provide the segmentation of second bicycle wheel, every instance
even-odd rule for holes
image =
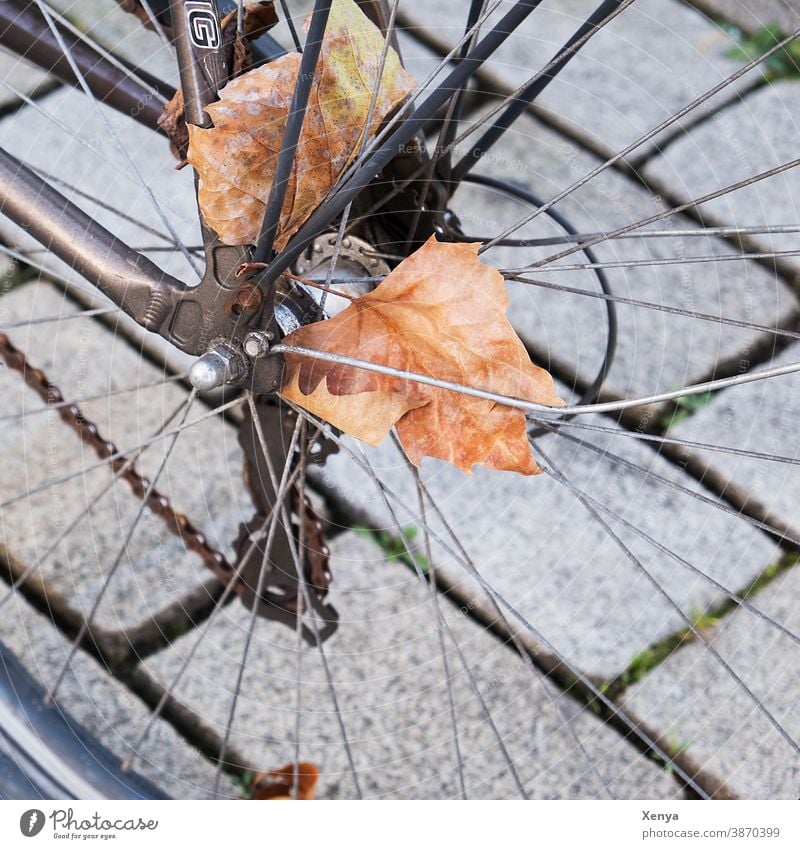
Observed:
[[[102,297],[5,220],[0,225],[10,259],[0,297],[2,468],[0,565],[9,588],[0,598],[0,637],[78,720],[169,795],[184,797],[259,795],[254,776],[297,761],[317,765],[319,798],[614,798],[797,797],[796,675],[798,634],[796,445],[790,429],[798,401],[796,375],[785,374],[738,387],[740,376],[797,363],[797,176],[791,169],[799,82],[747,56],[754,34],[720,26],[689,4],[660,0],[612,3],[544,1],[473,78],[455,134],[427,125],[429,149],[454,137],[452,209],[464,240],[493,243],[482,257],[506,274],[510,318],[536,363],[552,371],[560,397],[585,407],[600,372],[602,409],[562,420],[530,415],[533,449],[546,474],[530,477],[476,468],[472,477],[436,460],[424,460],[419,479],[391,438],[374,450],[347,438],[325,462],[310,458],[306,491],[323,524],[338,630],[319,646],[285,623],[264,620],[224,593],[208,561],[235,563],[242,525],[254,520],[238,429],[250,404],[234,395],[193,401],[184,375],[191,361],[132,328]],[[200,240],[190,168],[175,172],[167,141],[74,89],[41,81],[14,57],[0,130],[0,145],[43,175],[116,234],[185,281],[195,280]],[[489,33],[513,3],[399,3],[396,30],[404,62],[422,83],[463,36],[469,14]],[[112,52],[177,83],[168,46],[109,0],[53,4]],[[204,538],[190,553],[166,526],[70,426],[64,397],[122,451]],[[505,133],[492,137],[493,108],[536,74],[592,15],[601,22]],[[705,391],[623,408],[618,401],[669,394],[709,380],[720,380]],[[297,30],[312,4],[288,3]],[[284,22],[273,34],[291,50],[292,34]]]

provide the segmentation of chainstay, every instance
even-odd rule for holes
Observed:
[[[96,425],[85,417],[77,404],[67,402],[57,385],[50,380],[42,369],[31,366],[24,352],[15,347],[7,335],[0,333],[0,356],[9,368],[18,372],[28,386],[32,388],[48,406],[57,405],[56,409],[62,421],[103,461],[120,453],[115,444],[101,435]],[[223,553],[209,545],[205,536],[186,515],[175,510],[166,495],[153,488],[147,498],[146,505],[150,512],[161,518],[168,530],[182,540],[187,549],[199,555],[204,564],[226,585],[235,579],[233,590],[239,594],[245,589],[242,581],[236,577],[236,571]],[[115,474],[126,481],[135,496],[143,499],[151,483],[137,472],[133,463],[122,456],[109,461],[109,465]]]

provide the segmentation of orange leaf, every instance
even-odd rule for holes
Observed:
[[[549,373],[533,364],[506,316],[508,301],[502,274],[478,260],[478,244],[440,243],[432,237],[423,247],[399,264],[375,290],[358,299],[333,318],[303,327],[286,337],[285,343],[356,358],[550,406],[562,406]],[[463,394],[365,370],[286,353],[287,372],[281,395],[346,432],[376,446],[395,424],[406,455],[417,466],[425,455],[443,459],[468,472],[477,464],[529,474],[539,473],[527,440],[525,414],[520,410]]]
[[[297,775],[297,795],[300,800],[314,800],[320,770],[313,764],[308,762],[300,762],[295,765],[291,763],[269,772],[260,774],[254,779],[251,789],[250,798],[254,800],[287,800],[292,799],[292,787],[295,771]]]
[[[243,24],[241,38],[238,37],[238,9],[234,10],[220,20],[220,26],[224,60],[230,79],[240,76],[252,62],[252,53],[249,42],[260,37],[279,22],[272,0],[260,0],[257,2],[245,3],[243,7]],[[178,169],[187,165],[186,157],[189,143],[188,126],[185,120],[185,105],[182,91],[179,87],[172,99],[165,105],[164,110],[157,122],[160,128],[170,140],[172,150],[179,161]],[[143,7],[137,5],[133,11],[152,29],[152,23]]]
[[[199,175],[198,200],[204,218],[225,244],[252,244],[256,242],[275,174],[277,159],[300,66],[301,56],[293,52],[240,76],[221,89],[218,101],[205,107],[215,126],[206,129],[190,126],[187,158]],[[360,149],[369,110],[376,85],[384,39],[379,29],[363,14],[353,0],[333,0],[320,56],[280,220],[274,248],[280,251],[327,194]],[[414,87],[414,78],[403,69],[395,51],[390,48],[380,81],[374,116],[366,134],[373,135],[382,121]]]

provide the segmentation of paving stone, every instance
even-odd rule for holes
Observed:
[[[162,250],[169,243],[150,232],[167,233],[166,221],[186,245],[201,244],[191,168],[177,171],[167,140],[108,108],[95,106],[80,91],[64,89],[40,100],[36,108],[27,107],[0,124],[0,145],[32,167],[37,168],[59,181],[55,187],[116,236],[133,247],[156,247],[155,251],[142,251],[159,267],[189,284],[199,277],[179,250]],[[5,242],[16,249],[36,251],[31,260],[84,294],[96,306],[106,306],[109,302],[67,264],[40,250],[39,244],[6,218],[1,218],[0,231]],[[192,360],[154,334],[143,334],[133,320],[123,315],[120,322],[123,329],[176,369],[186,370]],[[124,154],[110,134],[109,125],[123,146]],[[202,270],[202,259],[195,260]],[[112,211],[119,210],[126,218]]]
[[[674,428],[671,433],[681,439],[751,451],[765,452],[793,459],[796,464],[800,456],[794,428],[800,411],[800,375],[795,373],[731,388],[719,394],[706,406]],[[702,456],[711,466],[736,484],[800,534],[800,477],[797,466],[710,450],[697,449],[696,453]],[[787,365],[800,361],[800,345],[793,344],[772,361],[758,367],[762,369]]]
[[[757,265],[737,260],[718,263],[688,262],[692,257],[733,255],[732,249],[714,237],[675,237],[609,240],[594,247],[600,263],[677,260],[675,264],[606,269],[610,290],[614,296],[636,299],[664,307],[773,326],[797,309],[793,296],[775,276]],[[716,363],[752,347],[760,332],[643,307],[617,304],[619,331],[614,361],[605,388],[627,398],[671,390],[708,378]],[[606,341],[605,304],[597,299],[509,281],[510,317],[520,333],[538,351],[571,365],[588,384],[592,381],[600,365]],[[522,119],[475,171],[522,185],[541,198],[550,198],[590,172],[599,161],[530,118]],[[561,201],[556,208],[582,233],[604,232],[642,219],[665,209],[664,202],[617,173],[607,171]],[[531,212],[531,206],[489,189],[465,185],[457,191],[453,204],[467,234],[482,237],[495,236]],[[565,246],[560,245],[541,248],[494,248],[484,256],[498,266],[517,268],[552,255]],[[597,280],[592,270],[535,271],[527,275],[535,280],[598,292]],[[524,238],[549,237],[564,232],[543,215],[515,235]],[[660,231],[696,230],[698,225],[678,215],[652,225]],[[578,251],[555,265],[582,263],[586,259]]]
[[[745,3],[740,0],[691,0],[691,2],[709,16],[720,18],[732,22],[746,31],[756,31],[765,26],[777,23],[783,30],[788,33],[800,28],[800,3],[796,0],[749,0]]]
[[[719,775],[744,798],[796,799],[800,790],[800,760],[792,748],[746,694],[701,645],[693,644],[676,653],[628,692],[627,703],[644,720],[670,734],[673,740],[688,745],[688,753]],[[790,736],[797,740],[800,733],[800,682],[796,673],[800,655],[796,642],[747,610],[738,610],[712,631],[712,646],[741,677]],[[800,573],[795,569],[773,582],[750,601],[795,634],[800,626]]]
[[[667,0],[638,0],[590,40],[537,99],[537,103],[576,132],[610,153],[619,151],[735,71],[742,64],[724,55],[734,45],[730,38],[704,16],[684,4]],[[492,58],[491,71],[514,90],[546,64],[581,25],[594,7],[579,0],[561,0],[540,5]],[[446,0],[420,12],[409,7],[408,11],[415,21],[451,46],[462,38],[468,6],[456,0]],[[498,11],[487,20],[484,32],[512,7],[512,2],[503,2]],[[633,157],[653,148],[658,138],[634,152]],[[739,81],[726,96],[738,90],[747,81]]]
[[[73,659],[71,670],[64,678],[58,692],[58,704],[121,759],[129,755],[149,716],[149,711],[136,695],[115,680],[91,658],[79,651]],[[152,781],[173,798],[208,798],[214,777],[214,767],[164,721],[157,721],[145,741],[137,750],[135,771]],[[25,601],[18,597],[4,607],[0,623],[0,639],[23,663],[31,674],[44,686],[51,686],[67,657],[70,645],[53,626],[51,622],[28,606]],[[227,777],[222,777],[223,792],[235,797],[235,790]],[[8,590],[4,587],[0,592],[1,599]]]
[[[633,657],[655,641],[684,626],[685,621],[567,488],[547,476],[527,477],[477,467],[471,477],[437,460],[425,459],[421,476],[448,522],[475,563],[485,582],[510,603],[559,654],[584,671],[609,678],[620,672]],[[697,491],[695,482],[632,438],[569,429],[569,433],[641,467],[641,472],[558,437],[545,437],[540,444],[561,472],[577,486],[631,524],[727,587],[738,590],[781,556],[778,548],[743,521],[674,490],[652,477],[655,473]],[[414,483],[398,450],[388,441],[378,449],[366,449],[377,476],[393,491],[397,524],[367,474],[343,450],[318,473],[322,483],[378,526],[397,534],[397,526],[418,530],[412,542],[417,554],[425,554]],[[693,614],[722,599],[712,585],[648,543],[633,530],[607,519],[623,543],[685,614]],[[485,593],[457,559],[452,540],[430,507],[425,517],[438,536],[432,540],[437,563],[469,600]],[[608,419],[583,418],[579,421],[609,426]]]
[[[92,104],[80,91],[65,89],[42,99],[35,108],[24,108],[0,124],[0,145],[29,165],[80,190],[72,192],[59,183],[58,189],[128,245],[136,247],[156,246],[158,251],[141,251],[160,267],[187,283],[197,279],[197,273],[178,250],[164,251],[165,242],[145,228],[167,233],[166,227],[147,190],[151,191],[165,219],[187,245],[199,245],[200,241],[192,168],[177,171],[167,140],[113,110]],[[151,46],[156,34],[137,32],[136,18],[120,13],[114,0],[108,0],[88,9],[80,3],[81,14],[97,22],[106,45],[115,49],[121,45],[145,66],[152,56],[139,42],[139,35]],[[123,315],[122,326],[133,338],[142,338],[148,348],[167,360],[174,369],[186,370],[193,360],[152,334],[142,334],[133,321]],[[32,256],[58,277],[81,290],[97,307],[107,304],[70,266],[40,251]],[[402,43],[409,65],[421,81],[438,62],[432,53],[405,36]],[[39,244],[5,218],[0,221],[0,233],[14,248],[39,250]],[[110,134],[109,125],[124,147],[124,154]],[[127,220],[100,205],[104,204],[127,215]],[[121,34],[129,32],[133,26],[132,42]]]
[[[426,460],[425,477],[488,579],[572,661],[601,674],[615,674],[636,652],[682,623],[568,494],[549,480],[477,472],[473,479]],[[331,647],[332,667],[345,692],[346,720],[352,726],[367,795],[456,795],[457,789],[449,757],[447,703],[440,667],[431,661],[435,629],[420,625],[420,591],[398,564],[386,564],[348,537],[336,545],[337,603],[349,609]],[[763,536],[697,503],[638,478],[617,464],[574,452],[560,439],[553,455],[575,481],[722,582],[739,588],[779,554]],[[496,710],[515,756],[539,770],[525,775],[539,796],[601,796],[602,784],[582,762],[562,717],[554,715],[540,689],[523,721],[518,709],[532,686],[508,652],[498,659],[480,631],[457,617],[453,622]],[[754,334],[680,319],[679,331],[666,314],[628,310],[611,386],[622,394],[680,386],[704,375],[716,360],[751,346]],[[615,293],[767,323],[788,315],[794,304],[771,275],[749,264],[728,263],[718,268],[658,268],[612,273]],[[291,632],[260,622],[248,695],[241,704],[236,740],[271,768],[292,758],[294,652]],[[80,142],[65,142],[63,132],[32,109],[0,125],[0,141],[12,151],[159,227],[148,200]],[[608,146],[623,131],[637,135],[653,123],[654,103],[664,116],[694,96],[694,83],[665,72],[658,55],[663,41],[647,34],[664,13],[660,5],[633,35],[608,33],[649,45],[663,89],[652,90],[632,93],[606,107],[585,100],[580,75],[559,98],[558,111],[568,115]],[[231,497],[237,449],[231,432],[211,431],[191,445],[169,482],[190,514],[194,505],[224,545],[247,508]],[[578,365],[583,376],[595,369],[602,339],[601,311],[592,299],[581,305],[533,288],[511,293],[514,319],[525,336]],[[492,152],[490,173],[505,174],[548,196],[591,168],[595,161],[532,121],[519,124],[506,147]],[[147,371],[131,350],[104,332],[85,342],[77,320],[38,340],[35,348],[68,368],[64,381],[80,396],[125,376],[130,385]],[[133,545],[122,569],[119,595],[100,620],[106,623],[132,622],[159,606],[165,567],[182,587],[206,576],[197,563],[180,564],[150,536]],[[186,689],[191,703],[221,723],[247,624],[247,613],[236,604],[224,612],[205,656],[197,659]],[[108,112],[124,131],[126,143],[187,242],[197,238],[190,173],[175,172],[164,141]],[[305,739],[312,742],[324,770],[324,795],[353,795],[319,660],[311,653],[303,656]],[[672,785],[590,718],[580,717],[575,728],[618,796],[670,795]],[[659,208],[658,201],[617,175],[605,175],[596,187],[575,194],[562,208],[585,231],[626,223]],[[513,788],[451,652],[470,788],[476,796],[509,795]],[[90,589],[77,599],[85,606],[99,585],[120,533],[131,513],[119,497],[88,538],[62,557],[61,590],[73,576]],[[86,409],[121,444],[150,434],[172,402],[171,389],[154,389],[157,399],[100,403]],[[3,468],[41,481],[69,444],[62,435],[53,445],[53,418],[26,422],[24,464],[5,430],[0,437]],[[718,599],[677,565],[621,533],[686,611]],[[91,105],[76,92],[60,92],[44,100],[41,108],[68,121],[111,159],[120,158]],[[459,207],[467,230],[493,232],[524,210],[471,194]],[[351,464],[339,456],[325,472],[330,480],[380,522],[387,517]],[[650,241],[637,251],[632,241],[599,251],[601,258],[672,257],[684,250],[672,240]],[[374,454],[382,472],[410,506],[416,499],[390,450]],[[609,447],[664,475],[676,472],[651,454],[616,437]],[[598,75],[607,63],[618,76],[608,93],[624,90],[633,72],[611,66],[624,51],[607,49],[602,61],[572,72]],[[713,55],[697,65],[698,80],[730,73],[722,42],[714,42]],[[168,675],[193,638],[187,636],[148,664],[157,674]],[[0,321],[9,320],[32,304],[20,290],[0,299]],[[143,238],[142,230],[98,211],[105,224],[134,245]],[[23,518],[5,529],[24,556],[35,548]],[[180,257],[152,254],[155,260],[187,280],[190,273]],[[564,32],[542,49],[542,60],[578,23],[559,10]],[[593,286],[579,272],[561,272],[552,279],[575,286]],[[711,239],[691,243],[697,254],[727,250]],[[690,10],[672,3],[670,19],[701,20]],[[30,407],[33,398],[16,384],[6,396]],[[83,483],[62,498],[70,505],[86,503]],[[371,580],[376,612],[364,614],[364,590]],[[44,314],[62,307],[39,294],[33,302]],[[529,53],[506,64],[511,71],[530,66]],[[49,500],[40,504],[55,515],[65,509]],[[535,233],[556,233],[537,222]],[[456,567],[436,552],[452,575]]]
[[[115,0],[48,0],[49,6],[65,17],[89,37],[117,56],[147,71],[164,82],[176,86],[178,81],[177,65],[172,48],[154,31],[145,27],[135,15],[124,12]]]
[[[10,109],[16,104],[22,104],[19,94],[31,95],[43,86],[48,78],[46,74],[24,60],[13,54],[0,50],[0,110]]]
[[[95,105],[78,90],[62,89],[39,101],[36,108],[27,107],[0,124],[0,145],[31,167],[41,169],[47,174],[96,199],[96,204],[61,185],[56,186],[115,235],[132,246],[164,246],[165,242],[143,229],[148,226],[164,234],[166,228],[148,193],[149,187],[166,219],[186,244],[197,244],[199,236],[192,175],[188,169],[177,171],[166,139],[106,107]],[[196,279],[181,253],[157,251],[147,255],[168,272],[188,282]],[[4,218],[2,233],[17,237],[19,243],[27,246],[34,243],[12,228]],[[58,265],[59,272],[68,279],[81,279],[63,263]],[[130,221],[99,205],[105,204],[126,214]],[[115,140],[115,134],[127,154],[122,153]],[[146,187],[140,182],[139,175],[145,179]]]
[[[365,798],[446,798],[459,796],[453,753],[453,734],[436,622],[427,588],[399,562],[387,562],[379,548],[349,533],[332,544],[332,565],[336,583],[335,600],[341,616],[339,630],[323,647]],[[599,722],[562,701],[555,708],[538,673],[531,673],[519,658],[445,602],[442,611],[526,786],[535,798],[606,798],[605,780],[617,797],[672,798],[677,789],[665,775]],[[259,620],[254,635],[230,741],[260,765],[271,767],[292,760],[298,666],[297,640],[292,629]],[[219,728],[225,727],[249,618],[238,604],[219,611],[177,694]],[[306,647],[300,653],[301,757],[316,762],[322,773],[319,795],[323,798],[352,797],[355,793],[318,649]],[[468,794],[473,798],[513,797],[516,790],[454,648],[448,642],[447,657]],[[197,638],[189,634],[147,661],[147,669],[163,681],[169,680]],[[566,724],[566,718],[588,754],[588,762]]]
[[[113,161],[122,159],[95,108],[79,92],[62,91],[42,101],[44,114],[29,108],[0,126],[0,141],[32,165],[44,168],[153,227],[164,229],[147,196],[135,180],[121,179],[116,169],[100,162],[93,151],[76,139],[64,141],[64,132],[46,116],[59,116]],[[626,329],[621,342],[612,381],[622,394],[642,387],[670,389],[706,374],[715,360],[748,345],[753,335],[705,324],[692,334],[687,358],[670,344],[678,319],[658,312],[631,317],[631,309],[622,311]],[[648,285],[656,299],[685,308],[702,308],[734,314],[741,308],[741,281],[756,277],[752,285],[767,288],[773,284],[760,272],[743,266],[732,275],[730,263],[718,273],[712,287],[708,268],[695,268],[696,278],[685,269],[673,267],[619,270],[613,276],[620,294],[646,295]],[[602,304],[588,298],[565,314],[563,297],[547,291],[523,292],[519,284],[512,298],[525,309],[529,336],[545,347],[578,359],[585,375],[597,369],[599,345],[603,345]],[[484,168],[532,183],[539,192],[559,190],[596,162],[527,120],[517,125],[516,132],[493,152]],[[168,217],[186,242],[197,242],[197,227],[191,175],[187,169],[176,173],[165,141],[107,109],[102,113],[121,132],[132,157],[153,188]],[[626,222],[655,208],[645,193],[633,194],[629,183],[611,174],[562,207],[583,226],[595,229]],[[494,203],[481,191],[479,218],[465,203],[457,204],[467,226],[496,232],[502,222],[510,221],[523,209],[508,202]],[[154,239],[134,225],[88,203],[87,208],[114,233],[134,245]],[[191,280],[193,273],[178,253],[151,253],[150,258],[181,279]],[[671,257],[676,250],[675,240],[665,240],[663,247],[648,241],[646,256]],[[588,272],[560,273],[555,280],[576,285],[593,285]],[[634,338],[662,339],[662,344],[648,345],[648,356],[631,356]],[[637,248],[629,241],[611,253],[601,252],[601,258],[631,258]],[[773,312],[766,301],[753,311],[754,319],[770,322]],[[3,222],[3,231],[29,247],[31,240]],[[173,363],[185,368],[188,360],[162,344]],[[776,290],[777,316],[785,315],[789,303]],[[76,277],[64,264],[57,264],[59,274],[75,281]],[[509,261],[519,264],[521,251],[513,251]],[[412,66],[426,58],[412,54]],[[696,292],[701,272],[703,288]],[[531,143],[533,137],[540,141],[534,149]],[[577,204],[585,214],[574,213]],[[700,252],[705,245],[693,244]]]
[[[165,417],[187,399],[187,390],[174,382],[136,389],[157,382],[165,376],[127,344],[91,318],[9,329],[10,339],[60,387],[66,399],[77,400],[129,388],[135,391],[81,403],[84,414],[121,449],[133,448],[157,433]],[[253,515],[241,479],[242,459],[234,428],[212,417],[180,434],[158,485],[177,510],[187,513],[214,544],[230,557],[239,522]],[[58,417],[55,411],[39,414],[42,403],[14,371],[0,369],[4,415],[25,414],[23,419],[4,423],[0,451],[4,495],[11,497],[35,490],[39,484],[94,465],[98,459]],[[164,605],[209,578],[210,574],[157,519],[145,511],[96,618],[105,627],[130,626],[152,615]],[[100,590],[138,512],[139,502],[124,483],[116,484],[78,529],[71,533],[41,568],[43,574],[61,594],[87,613]],[[106,469],[86,473],[12,504],[1,511],[4,542],[21,562],[37,561],[62,529],[87,506],[112,478]],[[0,298],[0,319],[5,322],[22,321],[37,316],[69,315],[77,311],[51,285],[30,283]],[[167,448],[167,441],[153,444],[137,467],[150,478],[156,473]],[[202,415],[206,409],[197,404],[189,419]]]
[[[669,187],[672,193],[682,199],[696,198],[790,162],[796,158],[797,116],[800,105],[800,83],[789,81],[782,81],[759,90],[696,129],[667,148],[663,155],[651,161],[645,169],[645,175]],[[800,188],[800,172],[795,168],[782,172],[702,205],[703,213],[729,225],[748,227],[757,225],[796,224],[800,220],[797,199]],[[797,250],[797,234],[752,236],[753,241],[764,251]],[[796,270],[800,270],[800,260],[796,257],[785,260]]]

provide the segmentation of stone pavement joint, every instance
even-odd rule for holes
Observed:
[[[486,601],[435,545],[436,575],[452,605],[441,606],[534,796],[574,797],[616,795],[674,798],[676,783],[643,754],[653,750],[633,740],[627,721],[646,730],[711,797],[793,792],[797,772],[776,744],[758,748],[759,723],[738,743],[736,723],[749,727],[748,704],[679,625],[677,611],[660,602],[580,508],[550,481],[478,473],[470,479],[426,461],[424,479],[458,525],[486,576],[557,648],[528,641],[531,656],[544,674],[533,674],[514,653]],[[344,618],[328,650],[368,796],[457,795],[444,676],[437,661],[424,586],[367,542],[345,531],[334,542],[334,599]],[[721,78],[735,68],[717,28],[688,6],[670,1],[671,37],[653,41],[665,0],[640,0],[636,17],[601,35],[585,63],[577,62],[534,111],[542,121],[525,116],[488,162],[491,172],[551,190],[568,184],[620,146],[689,100],[696,81]],[[635,461],[643,474],[559,441],[558,456],[579,486],[728,586],[750,587],[779,620],[790,622],[798,572],[789,568],[780,529],[796,526],[790,483],[771,467],[755,483],[747,466],[666,447],[659,453],[617,436],[592,441]],[[99,700],[103,721],[141,724],[141,703],[155,704],[213,609],[218,586],[176,547],[153,538],[150,526],[132,548],[119,584],[97,619],[98,652],[129,689],[125,710],[109,695]],[[176,775],[192,773],[183,795],[208,791],[248,623],[248,613],[234,603],[215,614],[205,646],[156,731]],[[71,542],[20,600],[19,620],[31,633],[0,622],[0,635],[36,667],[41,652],[63,660],[63,639],[30,608],[61,595],[61,629],[72,632],[102,582],[102,572],[131,508],[117,497],[84,539]],[[700,193],[691,155],[697,143],[720,154],[719,177],[729,177],[736,157],[712,135],[719,123],[705,118],[661,150],[648,147],[644,186],[636,187],[624,162],[562,205],[585,232],[651,213],[658,188],[668,202]],[[651,385],[684,385],[748,354],[749,365],[774,353],[768,334],[724,332],[705,322],[679,346],[668,322],[632,316],[625,330],[646,346],[621,347],[608,390],[623,397]],[[294,633],[260,621],[231,742],[240,768],[274,768],[294,746],[297,653]],[[765,264],[730,262],[720,275],[689,265],[690,285],[682,274],[628,270],[615,279],[615,292],[650,290],[670,304],[691,296],[698,309],[779,324],[796,321],[798,301]],[[232,427],[220,422],[181,447],[179,471],[169,481],[189,515],[199,509],[219,546],[229,546],[239,522],[252,510],[239,477],[241,458]],[[45,367],[60,365],[71,396],[152,379],[159,370],[99,323],[75,321],[54,334],[47,327],[21,334]],[[511,316],[533,351],[551,354],[586,385],[603,335],[598,311],[513,289]],[[752,655],[774,638],[761,621],[749,632],[747,614],[632,536],[626,541],[685,611],[725,612],[724,620],[708,625],[722,653]],[[302,655],[303,756],[313,746],[321,758],[325,796],[353,794],[321,664],[314,651]],[[514,788],[457,658],[451,656],[451,677],[466,747],[468,784],[475,795],[503,797]],[[88,408],[121,444],[137,444],[186,392],[175,386]],[[575,26],[573,0],[565,0],[543,28],[523,31],[497,77],[478,76],[480,86],[508,89]],[[786,84],[751,92],[719,115],[754,145],[765,114],[780,114],[780,149],[791,150],[796,134],[785,115],[799,88]],[[183,222],[187,239],[196,235],[190,174],[175,174],[156,139],[132,129],[134,153]],[[385,533],[386,511],[367,495],[368,483],[341,454],[324,471],[332,508],[347,494],[351,514],[331,510],[331,521],[352,525],[354,517]],[[774,391],[736,405],[728,392],[669,432],[680,436],[724,423],[735,444],[746,444],[727,420],[728,400],[757,436],[779,415],[770,406],[789,397]],[[0,431],[0,458],[13,486],[48,469],[36,448],[49,435],[50,414],[26,421],[22,438]],[[116,199],[153,223],[140,193],[111,184],[79,143],[49,166],[63,175],[76,167],[81,186]],[[36,158],[51,150],[60,137],[39,114],[23,108],[0,128],[18,154]],[[33,282],[0,299],[3,319],[74,310],[52,286]],[[652,473],[712,493],[776,526],[774,539],[710,506],[656,485]],[[795,693],[761,656],[747,670],[788,727]],[[462,208],[473,231],[518,217],[520,209],[505,199],[472,196]],[[21,513],[5,516],[10,564],[35,562],[37,531]],[[43,110],[74,115],[89,135],[97,128],[96,115],[74,91],[62,90],[41,100]],[[131,55],[163,58],[153,39],[125,20],[107,34]],[[417,503],[396,455],[381,448],[370,456],[408,505]],[[686,66],[686,80],[670,75],[658,98],[649,93],[664,49]],[[87,486],[67,487],[59,504],[43,498],[33,506],[45,516],[85,502]],[[658,657],[624,693],[612,683],[633,661],[655,651]],[[117,692],[123,688],[82,653],[75,660],[83,676]],[[608,50],[631,40],[653,48],[634,78],[625,52]],[[736,719],[719,733],[706,722],[720,707],[706,697],[707,686]],[[623,716],[602,707],[587,682],[625,700]],[[586,107],[589,78],[607,88],[606,104]],[[781,671],[792,668],[794,647],[775,641]],[[795,214],[784,192],[769,192],[773,210]],[[602,258],[633,258],[623,244],[602,246]],[[143,659],[116,652],[113,640],[128,637]],[[752,767],[744,780],[734,767],[744,747]],[[643,428],[640,410],[620,418],[631,431]],[[4,397],[23,406],[26,402],[0,375]],[[75,447],[66,437],[53,455],[62,464]],[[709,251],[730,252],[740,246],[708,238]],[[140,232],[104,219],[133,243]],[[452,22],[441,19],[442,39],[451,40]],[[652,244],[653,256],[669,257],[671,248]],[[442,3],[430,15],[448,15],[453,3]],[[734,203],[713,213],[726,223]],[[697,706],[695,716],[685,716],[683,699]],[[175,728],[194,745],[174,743]],[[742,289],[762,295],[742,304]],[[96,9],[113,10],[113,0],[99,0]],[[592,755],[587,766],[575,739]],[[118,21],[102,16],[97,31]],[[696,211],[675,221],[702,220]]]
[[[746,32],[753,32],[772,24],[778,24],[784,32],[790,33],[800,27],[800,0],[737,0],[687,0],[691,4],[710,17],[727,20],[738,26]]]
[[[628,666],[613,679],[602,684],[603,692],[616,699],[624,695],[626,690],[645,678],[670,657],[690,644],[698,642],[698,638],[690,628],[684,628],[669,635],[646,649],[634,658]],[[741,599],[757,607],[757,595],[785,572],[796,567],[800,559],[800,554],[786,554],[779,560],[765,568],[763,572],[747,586],[733,593]],[[693,625],[701,634],[707,634],[722,620],[744,605],[732,598],[728,598],[718,604],[703,611],[695,611],[692,615]]]
[[[627,692],[624,702],[648,721],[667,731],[675,739],[688,745],[688,751],[710,769],[725,776],[735,792],[746,798],[796,799],[800,790],[800,763],[791,748],[748,699],[743,698],[736,683],[720,672],[702,646],[694,644],[670,658],[649,676]],[[795,741],[799,734],[796,686],[797,644],[745,610],[739,610],[713,629],[713,644],[771,710]],[[759,594],[759,603],[772,616],[796,633],[800,624],[798,598],[799,569],[791,569]]]

